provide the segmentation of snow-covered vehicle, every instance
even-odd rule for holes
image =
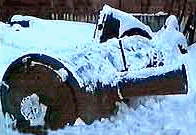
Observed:
[[[90,24],[68,24],[63,21],[50,21],[38,19],[29,19],[29,28],[23,28],[15,24],[3,28],[9,30],[4,36],[6,40],[6,36],[12,37],[12,47],[19,48],[17,55],[13,53],[12,61],[2,77],[1,90],[1,96],[2,110],[5,116],[11,116],[15,122],[12,126],[22,132],[29,132],[39,134],[45,132],[48,128],[54,130],[62,127],[68,123],[72,125],[79,116],[86,124],[91,124],[95,119],[107,118],[114,114],[116,109],[116,101],[122,102],[133,96],[156,95],[179,94],[187,94],[188,89],[188,85],[185,65],[183,63],[183,55],[180,51],[186,47],[186,41],[182,33],[178,32],[172,22],[176,22],[170,17],[166,22],[166,27],[156,33],[152,33],[149,27],[143,24],[130,15],[106,6],[100,14],[100,18],[96,27],[92,26],[91,33],[85,33]],[[56,45],[50,38],[50,34],[57,32],[65,25],[72,28],[77,27],[76,34],[83,37],[77,37],[71,38],[70,34],[57,33],[63,37],[57,38],[53,34],[51,38],[59,41]],[[120,31],[110,31],[104,35],[103,32],[111,29],[104,23],[111,20],[119,20],[120,26]],[[30,34],[33,32],[39,33],[42,37],[40,40],[36,35],[32,38],[33,42],[29,36],[25,37],[27,33]],[[25,46],[25,44],[31,44],[35,47],[33,53],[29,50],[30,46]],[[95,40],[89,39],[88,35],[93,37],[93,32],[95,32],[94,36]],[[75,42],[79,38],[83,41],[75,45]],[[68,36],[67,42],[59,40]],[[60,29],[56,30],[54,26],[60,25]],[[42,39],[45,45],[40,46]],[[59,44],[66,44],[60,48]],[[105,17],[107,21],[102,20],[100,19]],[[42,36],[47,33],[46,39]],[[87,38],[88,42],[82,43]],[[19,40],[21,33],[23,38]],[[34,42],[35,38],[37,38],[38,42]],[[127,16],[125,18],[120,20],[123,16]],[[20,49],[19,44],[24,47]],[[54,24],[51,29],[50,24]],[[81,32],[77,30],[81,27]],[[99,22],[103,23],[102,27]],[[108,16],[111,19],[107,20]],[[40,54],[40,47],[42,49]]]

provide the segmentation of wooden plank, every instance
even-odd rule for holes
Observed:
[[[179,94],[187,94],[188,90],[188,84],[187,80],[186,71],[184,65],[182,65],[182,69],[179,69],[175,71],[171,71],[166,73],[163,75],[155,76],[151,76],[147,78],[138,78],[135,80],[130,80],[126,83],[121,86],[122,92],[122,96],[126,97],[129,96],[137,96],[156,95],[160,95]]]

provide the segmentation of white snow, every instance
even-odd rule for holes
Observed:
[[[45,64],[43,64],[39,62],[37,62],[31,61],[31,66],[40,65],[46,67],[50,69],[56,73],[61,77],[63,83],[64,82],[65,82],[68,76],[68,72],[64,69],[62,68],[57,71],[55,70],[51,67]],[[23,60],[26,59],[25,57]],[[27,56],[27,58],[28,58],[28,57]]]
[[[21,102],[21,107],[20,111],[22,115],[23,115],[26,120],[30,120],[30,126],[37,126],[42,125],[42,127],[45,123],[44,118],[46,114],[47,106],[43,105],[45,104],[39,103],[39,97],[34,93],[31,95],[23,98]]]
[[[23,55],[27,53],[34,53],[36,52],[45,54],[61,60],[65,65],[74,75],[78,81],[81,87],[84,84],[90,84],[89,89],[90,91],[99,79],[104,84],[109,84],[116,85],[116,83],[124,77],[129,78],[135,78],[137,74],[139,76],[147,77],[145,72],[143,72],[149,60],[146,56],[142,56],[142,58],[137,58],[136,55],[139,54],[143,55],[149,53],[154,53],[154,50],[159,50],[163,42],[156,43],[156,39],[151,41],[140,36],[134,36],[129,38],[125,37],[122,41],[125,48],[130,49],[124,53],[126,53],[127,60],[130,70],[129,75],[125,75],[126,73],[118,72],[124,69],[122,59],[121,53],[119,47],[119,43],[117,39],[109,40],[106,43],[100,44],[94,41],[93,40],[93,31],[95,26],[84,23],[78,23],[63,21],[35,20],[33,19],[34,24],[29,26],[31,28],[24,28],[19,31],[15,31],[14,32],[15,28],[9,27],[5,30],[4,37],[4,41],[3,46],[5,46],[2,52],[2,57],[6,62],[10,62]],[[177,47],[176,42],[181,41],[177,37],[179,37],[180,33],[176,31],[176,35],[171,43],[168,41],[163,45],[167,46],[162,52],[171,55],[174,54],[169,52],[174,51],[170,48],[173,46]],[[179,65],[182,63],[178,55],[173,57],[173,61],[168,64],[171,65],[175,64],[173,69],[176,69],[175,65]],[[7,52],[10,48],[14,48],[14,54],[9,57],[5,57]],[[154,74],[163,68],[155,68]],[[166,36],[158,40],[161,41],[162,39],[165,43]],[[136,52],[130,51],[131,46],[135,51]],[[143,48],[140,50],[136,48]],[[173,63],[175,62],[179,64]]]
[[[177,18],[175,17],[177,16],[171,15],[166,19],[165,25],[169,28],[167,29],[177,29],[175,30],[179,31],[179,27]]]
[[[21,21],[24,20],[22,21],[36,20],[44,20],[42,19],[31,16],[25,16],[19,15],[15,15],[11,18],[11,22],[17,21]]]
[[[159,12],[151,14],[143,13],[144,14],[140,13],[130,13],[131,15],[136,16],[162,16],[167,15],[169,14],[161,11],[159,11]]]
[[[67,80],[68,76],[68,72],[63,68],[59,69],[58,71],[56,71],[60,76],[61,77],[63,82],[65,82]]]
[[[113,8],[107,5],[105,5],[101,11],[99,17],[101,18],[98,21],[98,25],[101,24],[103,24],[103,18],[105,22],[106,18],[108,17],[106,16],[105,17],[104,19],[104,15],[109,15],[112,13],[114,18],[118,19],[120,22],[119,36],[120,35],[121,35],[127,30],[131,28],[137,27],[142,29],[146,31],[151,35],[149,36],[153,36],[154,35],[149,26],[146,25],[141,22],[131,14],[128,14],[119,10]],[[96,35],[95,39],[99,42],[99,41],[102,31],[98,30],[96,30]]]
[[[84,121],[79,117],[75,122],[74,126],[83,125],[85,125]]]
[[[4,85],[7,89],[9,89],[9,85],[7,85],[3,80],[0,85]]]
[[[105,83],[115,83],[118,79],[142,76],[143,78],[153,74],[159,74],[176,69],[183,63],[185,62],[188,76],[189,95],[185,96],[156,96],[141,98],[139,107],[135,110],[129,108],[124,104],[117,103],[120,107],[117,116],[112,116],[111,121],[107,119],[100,121],[96,121],[90,126],[85,125],[65,126],[65,128],[54,131],[49,131],[49,135],[63,134],[78,135],[82,134],[89,135],[120,135],[118,134],[132,135],[194,135],[196,132],[195,128],[196,124],[196,95],[195,91],[196,87],[195,83],[196,61],[194,58],[196,57],[196,44],[188,48],[188,54],[181,56],[176,46],[179,44],[187,48],[186,41],[181,33],[180,33],[175,29],[162,29],[154,35],[151,41],[138,36],[128,37],[123,38],[124,48],[125,48],[129,66],[130,72],[121,73],[119,72],[123,67],[120,51],[117,39],[112,39],[103,44],[99,44],[93,41],[93,31],[95,26],[91,24],[65,21],[52,21],[27,17],[30,21],[30,28],[22,28],[18,31],[13,27],[11,27],[6,24],[0,23],[0,79],[2,79],[4,72],[12,61],[25,54],[37,52],[39,53],[48,55],[60,60],[74,75],[81,85],[84,82],[100,80]],[[150,68],[147,72],[142,68],[149,59],[145,57],[141,59],[136,58],[133,51],[126,50],[132,48],[142,55],[145,53],[151,52],[163,51],[166,67]],[[21,134],[16,131],[13,131],[5,125],[5,121],[0,106],[0,127],[2,135],[14,134],[16,135]],[[114,15],[118,16],[121,11],[115,10]],[[13,20],[22,20],[16,16],[15,16]],[[129,27],[130,22],[128,20],[125,27]],[[112,9],[106,6],[105,10],[110,10]],[[138,24],[138,20],[132,20]],[[140,23],[142,26],[146,28],[146,26]],[[169,26],[173,23],[168,23]],[[140,45],[141,49],[138,48]],[[172,25],[170,26],[177,27]]]

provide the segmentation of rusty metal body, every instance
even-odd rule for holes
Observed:
[[[93,93],[87,92],[82,88],[80,88],[77,81],[69,70],[65,68],[62,64],[55,59],[45,55],[35,54],[29,54],[19,58],[10,65],[5,73],[2,81],[10,87],[7,87],[4,85],[1,86],[1,97],[2,109],[5,116],[6,112],[12,114],[17,121],[16,127],[21,132],[28,132],[37,134],[45,132],[44,128],[49,129],[55,130],[63,127],[68,123],[73,125],[75,121],[79,116],[83,119],[86,124],[91,124],[95,119],[99,120],[102,118],[108,118],[115,113],[116,108],[115,101],[123,101],[119,98],[118,91],[119,88],[124,99],[135,96],[154,95],[179,94],[187,94],[187,84],[186,71],[184,65],[182,65],[182,68],[178,70],[169,72],[163,75],[146,78],[139,78],[136,81],[132,80],[124,81],[120,82],[118,86],[112,87],[109,85],[96,85],[98,86]],[[40,128],[40,126],[30,126],[29,120],[25,120],[20,111],[21,101],[24,97],[34,94],[32,93],[36,93],[40,99],[39,103],[42,103],[47,106],[46,114],[44,119],[46,124]],[[68,73],[68,77],[66,81],[62,83],[62,78],[54,71],[59,69],[64,68]],[[40,62],[51,67],[40,65],[36,65],[32,66],[31,63],[33,61]],[[23,63],[23,59],[28,57],[27,61]],[[50,70],[52,66],[54,70]]]

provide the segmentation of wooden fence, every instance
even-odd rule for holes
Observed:
[[[5,21],[10,21],[10,18],[14,15],[18,14],[22,15],[26,15],[33,16],[45,19],[61,20],[78,21],[82,22],[95,23],[98,11],[99,10],[91,9],[80,9],[62,8],[58,8],[58,10],[53,8],[45,7],[11,7],[13,8],[7,7],[2,7],[4,8],[0,8],[0,21],[7,22]]]
[[[132,15],[135,17],[139,20],[145,24],[150,26],[152,30],[153,32],[154,30],[154,32],[159,30],[164,25],[165,21],[168,16],[169,15]]]
[[[0,21],[7,22],[5,21],[10,21],[11,17],[16,14],[34,16],[40,18],[46,19],[57,20],[62,20],[75,21],[91,23],[96,23],[98,13],[98,9],[88,9],[82,8],[78,9],[66,8],[58,8],[58,10],[54,8],[47,7],[43,7],[33,6],[31,7],[0,7]],[[133,14],[136,18],[145,24],[149,25],[151,27],[152,31],[157,31],[163,26],[168,15],[164,14],[160,15],[144,14]],[[194,41],[196,41],[196,33],[195,31]],[[186,24],[186,19],[185,20],[185,22],[181,22],[185,24]],[[185,16],[183,17],[185,18],[187,17]]]
[[[90,14],[86,13],[85,15],[85,13],[81,14],[75,13],[66,12],[64,13],[51,13],[50,19],[55,20],[62,20],[73,21],[84,22],[91,23],[95,23],[97,18],[97,15],[95,14]]]
[[[88,9],[82,8],[78,9],[64,8],[58,8],[58,10],[53,8],[45,7],[11,7],[13,8],[7,7],[2,7],[4,8],[0,8],[0,21],[5,21],[3,22],[10,21],[10,20],[12,16],[18,14],[22,15],[26,15],[33,16],[45,19],[58,20],[62,20],[75,21],[91,23],[95,23],[97,18],[98,13],[98,9]],[[152,30],[155,31],[156,31],[164,24],[166,17],[165,15],[157,16],[140,15],[134,14],[135,17],[144,23],[151,26]]]

